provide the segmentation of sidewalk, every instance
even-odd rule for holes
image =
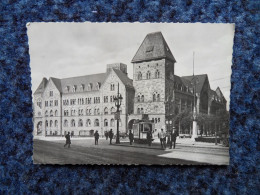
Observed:
[[[196,142],[195,142],[190,139],[186,139],[182,138],[182,139],[177,138],[176,143],[176,147],[179,146],[186,147],[201,148],[205,148],[220,149],[229,150],[229,148],[227,147],[222,146],[221,144],[215,145],[215,143]],[[119,145],[118,143],[117,146],[134,147],[142,148],[157,149],[161,149],[160,139],[156,139],[152,142],[151,146],[148,146],[148,144],[145,144],[133,143],[131,146],[130,143],[128,140],[122,141],[121,140]],[[169,145],[167,145],[167,148],[169,148]]]

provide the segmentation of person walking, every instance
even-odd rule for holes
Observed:
[[[151,146],[152,138],[152,133],[150,129],[147,133],[147,138],[148,146]]]
[[[94,134],[95,140],[95,145],[98,145],[99,134],[97,130]]]
[[[158,133],[160,140],[161,144],[161,148],[164,149],[166,148],[166,134],[163,129],[164,128],[161,128],[161,132],[159,132],[159,135]]]
[[[174,148],[175,149],[177,134],[177,132],[175,127],[173,127],[173,129],[171,133],[170,147],[171,150],[172,148],[172,144]]]
[[[110,146],[112,144],[112,140],[114,135],[113,132],[112,128],[111,130],[110,128],[109,135],[108,135],[110,139]]]
[[[129,130],[129,135],[130,145],[132,145],[134,137],[133,138],[133,134],[131,130]]]
[[[68,144],[68,148],[70,148],[71,141],[70,136],[70,132],[68,132],[65,137],[66,138],[66,142],[64,146],[65,148]]]

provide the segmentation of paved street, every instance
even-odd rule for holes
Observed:
[[[102,139],[99,140],[99,145],[94,145],[94,139],[72,139],[72,143],[71,148],[63,148],[65,140],[51,140],[53,141],[40,140],[34,139],[34,153],[33,155],[34,163],[41,164],[144,164],[148,165],[155,164],[222,164],[228,164],[229,158],[228,153],[228,149],[224,148],[213,148],[182,146],[181,144],[177,144],[176,149],[171,149],[161,150],[158,143],[153,144],[152,148],[150,148],[146,145],[141,145],[135,144],[131,146],[126,142],[121,142],[121,145],[109,145],[109,141]]]

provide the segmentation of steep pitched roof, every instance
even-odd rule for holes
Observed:
[[[201,75],[194,75],[197,80],[196,91],[198,93],[200,93],[204,84],[204,82],[205,82],[207,78],[207,74],[203,74]],[[182,76],[181,78],[185,79],[189,81],[190,81],[191,84],[193,77],[193,75],[189,76]]]
[[[62,92],[61,81],[60,79],[52,77],[50,77],[50,80],[52,80],[54,84],[59,91],[60,92]]]
[[[133,80],[130,79],[126,74],[121,71],[117,69],[113,69],[116,74],[126,87],[128,87],[134,89],[133,84]]]
[[[48,81],[45,77],[44,77],[41,82],[40,84],[34,93],[34,94],[43,93],[44,90]]]
[[[89,75],[74,77],[60,79],[60,85],[62,93],[66,92],[65,90],[67,86],[71,86],[75,85],[79,87],[79,85],[80,87],[83,83],[87,88],[88,84],[92,83],[94,88],[95,86],[95,84],[98,83],[102,84],[104,81],[106,77],[106,73],[101,73],[97,74]]]
[[[151,33],[147,34],[145,38],[135,55],[131,62],[133,62],[131,63],[143,61],[157,59],[162,58],[166,58],[174,62],[176,62],[176,61],[169,48],[161,32],[153,32],[155,33]]]

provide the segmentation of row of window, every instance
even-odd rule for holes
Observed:
[[[51,100],[49,101],[45,101],[45,107],[47,107],[58,106],[58,100],[53,100],[55,101]],[[41,103],[40,99],[38,103],[37,101],[37,105],[41,108]]]
[[[66,118],[63,123],[63,126],[66,127],[76,127],[76,121],[73,119],[69,122]],[[83,127],[84,125],[84,123],[82,119],[79,119],[77,123],[77,127]],[[85,123],[86,128],[87,127],[91,127],[92,123],[91,119],[87,119]],[[94,122],[94,127],[96,127],[100,126],[100,123],[99,119],[95,119]],[[110,121],[110,127],[114,127],[115,125],[115,121],[116,120],[112,119]],[[105,127],[109,126],[109,123],[108,119],[104,119],[104,125]],[[121,119],[119,121],[119,126],[122,126]],[[47,128],[48,123],[47,119],[46,122],[47,125],[46,126]]]
[[[153,96],[153,102],[159,102],[160,100],[160,94],[154,93]],[[137,102],[144,102],[145,101],[144,96],[145,95],[138,95],[137,98]]]
[[[72,91],[70,86],[66,86],[65,90],[67,91],[65,92],[72,92],[70,91],[74,92],[78,92],[76,91],[83,92],[85,89],[85,85],[83,84],[82,83],[78,89],[78,86],[77,85],[73,85],[72,87]],[[98,90],[100,89],[101,85],[100,81],[99,83],[98,81],[95,86],[95,88],[93,88],[93,84],[91,83],[90,82],[87,86],[87,91]]]
[[[45,124],[45,126],[48,127],[58,127],[58,121],[57,120],[53,121],[51,119],[49,123],[46,119]]]
[[[77,104],[79,105],[90,104],[92,103],[92,98],[78,98]],[[65,99],[67,100],[63,100],[63,105],[76,105],[76,99],[69,99],[71,100]],[[115,96],[104,96],[104,103],[105,103],[109,102],[109,98],[110,98],[110,102],[114,102],[114,97],[117,97]],[[101,101],[100,97],[94,97],[93,100],[94,100],[93,102],[94,104],[98,104],[102,102]],[[44,101],[47,102],[47,106],[48,105],[48,101]]]
[[[49,113],[47,109],[45,112],[45,116],[58,116],[58,110],[55,110],[55,112],[52,110],[51,109]]]
[[[70,112],[68,111],[70,110],[64,110],[64,116],[69,116],[69,113],[70,113],[70,116],[74,116],[78,115],[76,113],[76,109],[71,109]],[[94,111],[93,114],[96,115],[100,115],[101,113],[100,114],[100,109],[98,108],[97,108],[93,109],[93,112]],[[79,116],[83,116],[84,114],[84,110],[82,109],[78,109],[78,114]],[[88,109],[87,107],[85,114],[88,115],[92,115],[92,113],[92,109]],[[104,108],[104,115],[108,115],[109,114],[109,110],[106,106],[106,108]],[[117,111],[116,110],[113,106],[110,110],[110,113],[113,114]],[[122,115],[122,111],[120,108],[120,112]],[[47,110],[45,115],[47,114],[48,116],[48,112]]]
[[[154,121],[154,123],[160,123],[160,118],[152,118],[152,121]]]
[[[144,76],[146,77],[144,77],[142,73],[140,72],[137,73],[137,80],[141,80],[145,78],[146,80],[147,79],[156,78],[154,79],[160,78],[160,74],[159,70],[156,70],[153,78],[150,71],[147,71],[146,75]]]

